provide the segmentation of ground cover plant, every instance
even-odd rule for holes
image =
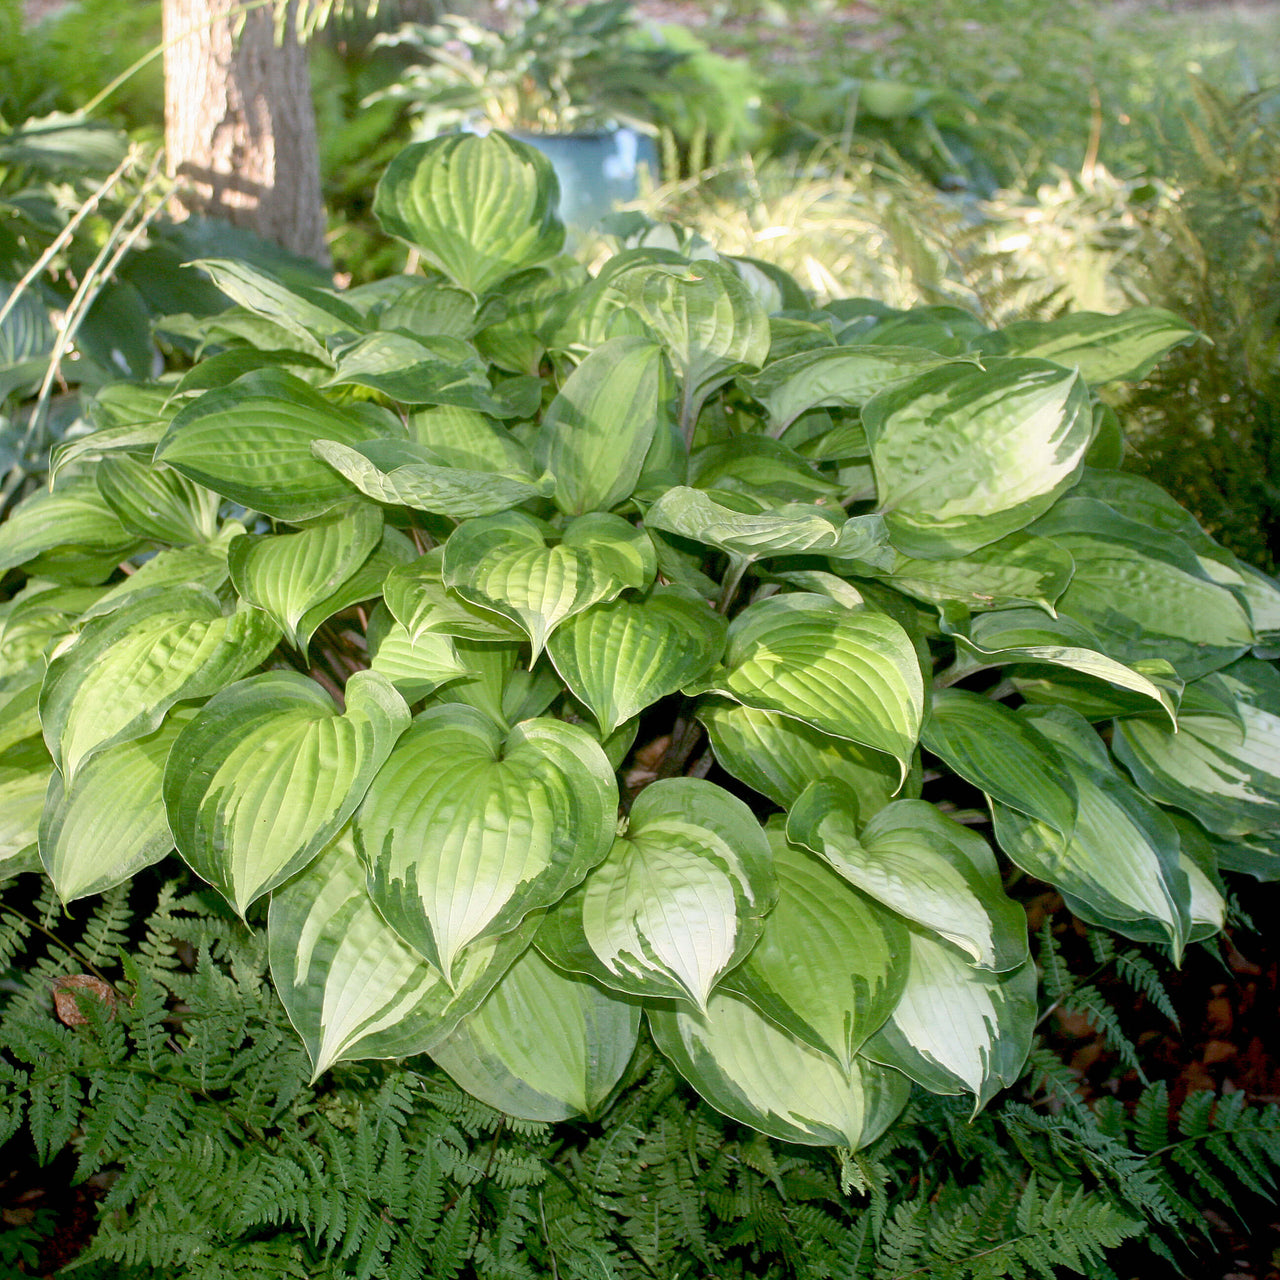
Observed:
[[[50,885],[23,915],[49,928],[53,906],[108,894],[83,954],[94,967],[133,937],[114,1000],[83,986],[71,1002],[90,1030],[63,1030],[28,986],[7,1064],[10,1132],[25,1119],[45,1159],[76,1138],[87,1174],[146,1131],[151,1097],[131,1094],[75,1137],[79,1106],[140,1051],[172,1100],[245,1089],[246,1125],[296,1166],[297,1193],[328,1178],[312,1157],[336,1150],[321,1121],[360,1132],[365,1169],[387,1162],[428,1079],[439,1126],[459,1116],[463,1147],[505,1123],[554,1147],[622,1133],[618,1099],[674,1089],[688,1124],[704,1124],[682,1079],[734,1126],[758,1194],[801,1199],[751,1132],[804,1149],[803,1169],[842,1167],[846,1188],[885,1189],[896,1141],[983,1106],[1022,1076],[1041,1012],[1024,911],[1005,886],[1022,875],[1048,884],[1094,929],[1178,957],[1224,925],[1224,870],[1274,878],[1277,857],[1280,589],[1211,540],[1162,489],[1118,470],[1123,429],[1094,388],[1138,377],[1196,332],[1155,308],[990,329],[960,309],[839,300],[815,310],[785,272],[641,225],[595,277],[562,255],[553,175],[535,151],[498,134],[421,143],[396,157],[377,192],[375,212],[427,267],[338,295],[226,258],[201,264],[232,308],[161,326],[202,353],[186,371],[103,390],[91,431],[55,451],[51,490],[27,498],[0,529],[0,566],[7,572],[0,728],[4,872]],[[1080,1119],[1075,1165],[1055,1166],[1056,1192],[1024,1179],[1016,1203],[956,1195],[954,1275],[1094,1265],[1140,1223],[1177,1220],[1164,1189],[1103,1213],[1087,1197],[1101,1179],[1164,1152],[1154,1095],[1133,1149],[1116,1126]],[[270,1192],[252,1218],[264,1274],[309,1274],[314,1251],[361,1274],[414,1274],[458,1199],[427,1180],[421,1203],[387,1202],[383,1227],[338,1227],[334,1202],[288,1201],[300,1239],[272,1246]],[[882,1198],[843,1264],[907,1275],[951,1245]],[[125,906],[173,849],[209,888],[184,923]],[[182,1027],[188,1044],[223,1055],[181,1082],[158,1027],[220,1002],[233,1024]],[[576,1245],[578,1274],[679,1273],[634,1240],[624,1261]],[[1269,1114],[1243,1138],[1260,1170],[1221,1140],[1245,1186],[1264,1187],[1275,1155]],[[148,1234],[104,1238],[102,1256],[144,1268],[177,1264]],[[1193,1144],[1243,1120],[1229,1108],[1187,1119]],[[997,1220],[1038,1242],[996,1254],[978,1239]],[[154,1209],[135,1178],[112,1201],[124,1213]],[[160,953],[185,935],[201,957],[182,970]],[[467,1200],[454,1267],[479,1248]],[[241,1159],[208,1133],[212,1174]],[[409,1082],[376,1065],[428,1055]],[[1038,1149],[1027,1118],[1001,1149]],[[517,1220],[548,1249],[526,1193]],[[361,1094],[320,1104],[329,1077]],[[715,1248],[767,1247],[730,1233]]]

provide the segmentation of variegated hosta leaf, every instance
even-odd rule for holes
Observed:
[[[591,710],[606,735],[648,706],[704,675],[723,655],[727,632],[726,622],[692,591],[676,586],[658,586],[642,598],[624,597],[594,606],[565,620],[550,639],[547,652],[571,691]]]
[[[929,717],[922,731],[921,742],[960,776],[990,797],[1048,825],[1067,837],[1073,831],[1076,818],[1075,791],[1055,748],[1022,717],[995,700],[962,690],[948,689],[935,692]]]
[[[383,519],[380,509],[369,504],[358,502],[329,515],[298,532],[284,535],[244,536],[233,541],[228,552],[228,565],[232,581],[243,599],[268,613],[295,647],[305,653],[313,628],[304,632],[299,624],[315,606],[333,595],[364,562],[382,539]]]
[[[162,789],[165,767],[173,742],[195,713],[190,708],[175,708],[154,733],[110,747],[90,757],[69,790],[54,769],[40,826],[40,855],[44,868],[64,904],[107,890],[168,855],[173,846]]]
[[[456,981],[455,964],[464,947],[515,928],[527,915],[555,903],[605,857],[613,840],[617,797],[615,776],[597,741],[580,729],[551,719],[527,720],[506,735],[480,711],[455,704],[430,707],[418,716],[371,785],[355,821],[357,845],[368,868],[370,896],[386,920],[451,981]]]
[[[818,1146],[838,1146],[857,1150],[878,1138],[905,1107],[911,1088],[906,1076],[857,1056],[849,1068],[776,1026],[740,997],[718,993],[712,997],[706,1015],[669,1009],[649,1008],[648,1017],[656,1045],[706,1101],[724,1114],[781,1141]]]
[[[400,623],[392,623],[380,636],[370,638],[372,649],[369,667],[389,679],[408,704],[416,702],[432,693],[442,685],[469,675],[469,668],[459,657],[454,643],[448,635],[426,633],[414,640]]]
[[[1118,380],[1134,381],[1140,379],[1170,350],[1197,341],[1202,335],[1172,312],[1152,307],[1135,307],[1116,315],[1078,311],[1047,321],[1021,321],[1006,326],[981,345],[1000,354],[1032,356],[1077,369],[1091,386]]]
[[[814,779],[831,778],[843,783],[854,792],[862,821],[890,802],[900,786],[900,768],[890,756],[843,739],[834,738],[801,721],[780,714],[715,698],[702,698],[697,705],[697,716],[708,732],[717,762],[729,773],[787,810]]]
[[[76,639],[51,662],[41,692],[40,711],[46,742],[69,787],[82,762],[97,750],[153,732],[173,703],[210,696],[258,665],[278,642],[280,631],[264,612],[243,605],[228,616],[213,593],[197,587],[182,586],[141,592],[111,614],[91,620]]]
[[[51,776],[57,773],[47,758],[45,764],[34,768],[0,766],[0,877],[6,878],[39,868],[38,831]]]
[[[218,540],[211,543],[165,549],[145,560],[136,571],[101,593],[96,600],[81,616],[82,621],[112,612],[129,597],[144,591],[194,585],[215,594],[229,578],[227,559],[227,544],[233,538],[243,535],[245,529],[236,522],[228,522]]]
[[[1183,835],[1184,849],[1180,857],[1179,865],[1188,882],[1190,893],[1188,941],[1202,941],[1222,931],[1225,927],[1227,915],[1227,903],[1222,893],[1209,876],[1185,851],[1186,839]]]
[[[211,541],[216,535],[219,497],[212,491],[195,484],[169,469],[122,452],[103,456],[95,466],[95,477],[105,500],[126,528],[134,533],[167,545],[180,546]]]
[[[430,1050],[451,1033],[459,1019],[475,1009],[526,944],[537,922],[476,946],[460,957],[456,991],[387,925],[368,898],[365,873],[347,828],[307,869],[273,893],[268,920],[268,943],[273,982],[289,1017],[304,1042],[313,1065],[313,1080],[339,1061],[410,1056]]]
[[[463,469],[533,479],[538,473],[529,449],[504,426],[482,413],[453,406],[441,406],[418,412],[408,418],[410,437],[428,449],[447,465]]]
[[[353,446],[338,441],[318,440],[311,445],[314,456],[330,466],[368,497],[390,505],[401,505],[462,520],[502,512],[549,493],[549,486],[531,479],[444,466],[429,448],[411,440],[380,439],[363,441]]]
[[[890,755],[900,763],[900,782],[905,780],[924,713],[924,686],[916,651],[902,626],[885,615],[868,610],[853,611],[823,596],[797,593],[775,596],[749,606],[731,624],[724,664],[698,685],[728,695],[743,704],[798,719],[836,737],[845,738]]]
[[[584,884],[551,912],[537,942],[552,961],[563,968],[588,974],[610,987],[633,995],[684,998],[702,1009],[717,980],[752,950],[777,891],[769,845],[757,820],[745,804],[714,784],[691,778],[658,780],[639,794],[624,833],[615,840],[607,858],[589,874]]]
[[[1004,892],[993,854],[982,838],[922,800],[900,800],[883,808],[857,833],[855,799],[839,782],[815,781],[794,805],[787,821],[787,837],[816,853],[851,884],[911,921],[953,943],[975,965],[1000,972],[1014,968],[1027,958],[1025,914]]]
[[[862,418],[870,446],[880,504],[894,544],[905,555],[925,559],[960,556],[1022,529],[1047,510],[1078,478],[1093,431],[1088,389],[1077,373],[1043,361],[1011,359],[977,369],[964,365],[945,365],[873,398],[864,408]]]
[[[767,508],[754,498],[727,492],[710,493],[687,486],[674,486],[662,494],[645,513],[646,524],[717,548],[749,562],[774,555],[823,554],[838,558],[876,559],[885,542],[884,522],[877,516],[844,517],[842,510],[799,503]]]
[[[435,333],[417,338],[402,332],[384,331],[362,337],[336,350],[336,370],[325,386],[354,384],[376,390],[403,405],[446,404],[486,411],[494,406],[486,366],[472,346],[458,337]]]
[[[353,446],[375,434],[364,417],[332,405],[301,379],[279,370],[269,369],[247,374],[228,386],[202,394],[176,415],[157,446],[154,459],[230,499],[276,519],[292,522],[310,519],[349,502],[352,496],[349,482],[312,454],[311,447],[315,440],[332,440]]]
[[[1154,669],[1147,664],[1143,670],[1121,663],[1095,649],[1096,641],[1088,629],[1066,617],[1050,619],[1035,609],[1008,609],[973,620],[967,634],[955,636],[959,652],[969,656],[964,669],[977,670],[987,666],[1021,662],[1062,667],[1158,703],[1174,719],[1182,686],[1171,666],[1159,659],[1147,661],[1162,663],[1160,683],[1156,682]]]
[[[444,585],[442,574],[443,548],[441,547],[392,570],[385,580],[383,591],[384,602],[394,617],[405,629],[412,642],[430,634],[482,641],[521,640],[524,634],[517,625],[500,614],[471,604]]]
[[[854,1070],[855,1056],[868,1036],[883,1023],[897,1002],[906,980],[907,926],[904,920],[855,888],[811,852],[787,841],[781,825],[771,825],[767,831],[779,887],[778,901],[765,920],[763,934],[744,962],[723,977],[718,990],[742,996],[780,1027],[807,1044],[831,1055],[847,1070]]]
[[[759,368],[767,357],[770,343],[768,315],[731,266],[715,260],[706,259],[679,265],[658,262],[631,269],[618,280],[630,314],[638,316],[665,346],[681,386],[680,420],[688,438],[707,395],[739,371]]]
[[[1013,1084],[1023,1070],[1033,1037],[1037,1011],[1035,967],[1030,961],[1007,973],[997,974],[971,966],[960,951],[933,935],[911,928],[905,988],[886,1024],[864,1045],[865,1056],[902,1072],[930,1091],[939,1094],[973,1093],[976,1112],[1002,1087]]]
[[[242,917],[251,903],[304,867],[332,840],[351,815],[410,719],[405,703],[385,678],[373,672],[358,672],[347,682],[345,712],[340,714],[327,693],[308,678],[292,672],[272,671],[234,684],[211,699],[174,743],[165,772],[164,795],[175,846],[194,871],[215,886]]]
[[[125,528],[107,503],[92,477],[71,477],[53,491],[37,490],[18,504],[0,526],[0,574],[16,566],[28,564],[48,552],[55,558],[63,548],[72,558],[66,566],[68,572],[59,572],[49,554],[42,557],[46,576],[56,576],[59,581],[90,584],[102,583],[121,561],[142,546],[137,536]]]
[[[819,406],[859,408],[876,393],[897,386],[930,369],[949,362],[949,358],[919,348],[876,345],[857,345],[819,348],[773,360],[755,377],[743,380],[748,391],[765,407],[773,434],[778,435],[804,413]]]
[[[891,573],[882,576],[896,589],[938,607],[945,619],[960,621],[967,613],[988,610],[1006,610],[1019,605],[1034,605],[1049,611],[1070,582],[1075,566],[1070,554],[1051,540],[1019,531],[956,559],[934,560],[897,557]]]
[[[1178,864],[1178,834],[1167,816],[1119,775],[1095,731],[1078,714],[1061,707],[1045,709],[1030,708],[1020,714],[1055,746],[1077,793],[1077,819],[1070,836],[993,800],[991,805],[997,841],[1006,854],[1024,871],[1057,887],[1077,915],[1092,922],[1104,921],[1126,936],[1141,940],[1168,942],[1176,958],[1188,937],[1189,888]]]
[[[1241,724],[1213,714],[1182,714],[1175,734],[1164,724],[1140,718],[1117,721],[1113,750],[1147,795],[1161,803],[1187,811],[1211,832],[1223,836],[1239,836],[1280,829],[1280,686],[1270,665],[1250,658],[1228,667],[1226,674],[1242,673],[1254,676],[1256,688],[1243,688],[1236,702]]]
[[[495,131],[484,137],[470,134],[445,135],[404,149],[391,162],[377,186],[373,212],[385,230],[417,247],[425,260],[459,286],[480,296],[508,277],[556,255],[564,243],[564,229],[556,215],[558,184],[550,162],[531,146]]]
[[[555,501],[560,510],[572,515],[610,510],[632,495],[655,433],[670,415],[666,406],[668,377],[660,345],[635,336],[620,336],[595,349],[573,370],[544,414],[533,448],[537,463],[555,477]]]
[[[647,588],[656,571],[656,554],[647,535],[616,515],[594,513],[569,520],[559,541],[549,546],[550,528],[522,513],[510,512],[464,523],[452,534],[445,546],[443,573],[445,583],[474,603],[515,620],[530,638],[535,661],[549,636],[562,621],[596,603],[615,599],[623,590]]]
[[[531,948],[513,963],[478,1010],[463,1020],[452,1034],[429,1051],[437,1063],[467,1092],[501,1111],[524,1120],[553,1122],[580,1115],[592,1119],[600,1114],[626,1068],[638,1040],[640,1003],[601,989],[584,978],[561,973]]]
[[[1061,613],[1087,627],[1098,637],[1098,648],[1125,664],[1145,659],[1166,659],[1188,681],[1229,664],[1254,644],[1256,637],[1246,608],[1229,589],[1210,580],[1189,544],[1177,535],[1121,516],[1101,501],[1072,494],[1037,523],[1034,531],[1053,539],[1070,552],[1077,566],[1071,582],[1056,605]]]

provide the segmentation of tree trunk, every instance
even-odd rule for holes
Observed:
[[[244,14],[242,34],[235,36],[237,0],[164,0],[166,143],[170,174],[179,179],[179,211],[225,218],[302,255],[328,263],[315,122],[308,77],[307,56],[292,34],[292,0],[289,31],[283,44],[276,45],[271,10],[263,6]]]

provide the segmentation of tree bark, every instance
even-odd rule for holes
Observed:
[[[164,0],[166,144],[170,174],[179,180],[178,211],[225,218],[302,255],[328,263],[316,130],[305,51],[292,34],[292,0],[289,29],[283,44],[276,45],[270,7],[257,7],[243,16],[243,30],[236,36],[238,0]]]

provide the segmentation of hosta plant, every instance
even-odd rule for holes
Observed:
[[[230,303],[214,318],[165,322],[204,353],[187,371],[102,392],[94,431],[60,447],[50,489],[26,500],[0,530],[5,584],[0,725],[0,871],[42,870],[67,903],[116,885],[173,852],[268,935],[273,980],[318,1076],[343,1060],[429,1055],[473,1095],[515,1116],[547,1121],[606,1110],[643,1031],[710,1104],[784,1141],[857,1149],[892,1123],[913,1088],[985,1101],[1022,1071],[1038,1009],[1023,911],[1005,887],[1024,874],[1054,886],[1080,918],[1176,955],[1223,923],[1222,868],[1271,876],[1280,862],[1279,589],[1211,541],[1165,492],[1120,470],[1121,426],[1094,388],[1135,376],[1194,333],[1165,312],[1078,316],[992,331],[949,307],[897,312],[860,299],[811,310],[789,277],[652,232],[590,277],[562,254],[554,177],[536,152],[497,133],[416,144],[392,162],[374,202],[385,229],[411,244],[426,270],[342,293],[292,286],[234,260],[200,264]]]

